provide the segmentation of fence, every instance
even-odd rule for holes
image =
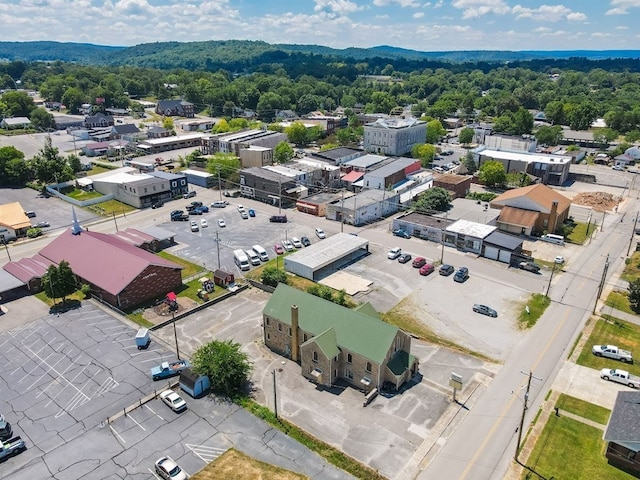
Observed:
[[[61,199],[76,206],[82,207],[86,207],[111,200],[114,198],[114,194],[108,194],[98,197],[82,201],[75,199],[64,194],[57,190],[59,188],[63,188],[71,186],[75,186],[75,181],[69,181],[61,183],[46,187],[48,193]]]

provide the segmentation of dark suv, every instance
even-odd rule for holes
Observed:
[[[10,423],[5,421],[4,417],[0,413],[0,441],[4,441],[12,437],[13,434],[12,429]]]
[[[454,271],[454,267],[448,264],[444,264],[440,266],[439,270],[439,274],[444,276],[448,276],[452,274]]]
[[[468,268],[464,267],[460,267],[454,276],[454,281],[455,281],[459,283],[465,282],[469,277],[469,273]]]
[[[274,215],[270,217],[269,221],[273,223],[287,223],[287,216],[285,215]]]

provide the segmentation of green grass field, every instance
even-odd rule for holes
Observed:
[[[605,304],[614,308],[621,311],[631,314],[636,314],[631,309],[630,304],[628,298],[628,291],[623,291],[615,290],[610,293],[605,301]]]
[[[605,408],[582,400],[565,394],[560,394],[556,406],[561,409],[572,413],[604,425],[608,422],[611,411]]]
[[[204,276],[204,270],[201,266],[184,259],[163,251],[158,253],[158,256],[178,264],[183,267],[182,274],[182,279],[187,278],[199,272],[203,272]]]
[[[640,252],[634,252],[628,260],[621,276],[621,279],[629,282],[640,278]]]
[[[543,313],[550,304],[550,299],[544,295],[540,294],[533,294],[531,298],[522,308],[518,317],[518,324],[521,329],[525,329],[532,328]],[[527,312],[526,308],[528,305],[529,311]]]
[[[629,480],[637,478],[610,465],[604,455],[605,443],[602,438],[603,431],[567,417],[551,415],[526,464],[545,478],[559,480],[592,480],[596,479],[619,480]],[[529,472],[525,472],[521,478],[525,479],[538,480],[539,477]]]
[[[589,338],[585,343],[583,349],[578,358],[577,363],[581,365],[599,370],[603,368],[622,368],[635,375],[640,375],[640,365],[637,360],[634,364],[626,364],[615,360],[597,357],[590,352],[593,345],[606,344],[616,345],[620,348],[631,351],[633,353],[638,354],[638,347],[640,344],[640,326],[611,317],[605,315],[600,319],[598,319]],[[598,373],[594,371],[594,376]]]

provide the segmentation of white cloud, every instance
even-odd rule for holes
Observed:
[[[520,5],[517,5],[512,8],[512,12],[516,17],[518,19],[528,18],[534,21],[557,22],[562,20],[583,21],[588,17],[582,13],[573,11],[563,5],[543,5],[535,9],[524,7]]]
[[[463,10],[463,19],[474,18],[493,13],[502,15],[510,12],[509,6],[502,0],[456,0],[452,2],[452,7]]]
[[[628,8],[640,8],[640,0],[611,0],[610,4],[613,8],[607,11],[605,15],[615,15],[628,14]]]
[[[419,2],[414,0],[373,0],[373,4],[378,7],[381,7],[389,5],[393,5],[397,4],[401,7],[410,7],[417,8],[421,6]]]
[[[424,12],[417,12],[412,15],[413,18],[418,19],[423,18],[424,16]]]
[[[362,10],[366,7],[360,6],[355,3],[348,0],[314,0],[316,4],[313,11],[325,11],[334,13],[340,15],[344,15]]]
[[[621,25],[620,26],[616,26],[615,29],[618,30],[628,30],[629,27]]]

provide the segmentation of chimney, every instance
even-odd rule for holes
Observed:
[[[294,362],[298,362],[298,347],[299,349],[298,340],[298,332],[299,328],[298,315],[298,307],[295,305],[291,305],[291,328],[292,332],[291,337],[291,358]]]
[[[548,229],[549,233],[555,233],[557,226],[557,219],[558,215],[557,211],[558,207],[558,202],[553,200],[552,204],[551,209],[549,216]]]

